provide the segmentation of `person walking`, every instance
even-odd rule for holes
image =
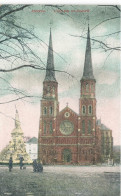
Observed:
[[[38,164],[38,172],[43,172],[43,169],[42,162],[39,161]]]
[[[20,169],[22,169],[24,164],[23,165],[24,158],[22,157],[20,157]]]
[[[34,160],[33,163],[33,172],[37,172],[37,160]]]
[[[11,172],[13,167],[13,162],[12,157],[10,157],[9,162],[9,172]]]

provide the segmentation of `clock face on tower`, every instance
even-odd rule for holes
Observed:
[[[66,121],[62,121],[60,125],[60,129],[61,133],[65,135],[69,135],[73,132],[74,128],[74,126],[72,122],[68,121],[64,120]]]

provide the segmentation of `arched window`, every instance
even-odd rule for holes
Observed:
[[[91,120],[89,120],[88,123],[88,133],[90,134],[91,133],[92,125]]]
[[[87,151],[85,151],[85,160],[87,160]]]
[[[89,92],[89,85],[90,84],[86,83],[86,92]]]
[[[86,86],[82,85],[82,90],[84,94],[85,91],[85,87]]]
[[[46,121],[44,121],[44,134],[46,134]]]
[[[82,124],[82,132],[84,135],[85,131],[85,121],[83,119]]]
[[[53,109],[51,105],[50,108],[50,114],[53,114]]]
[[[88,114],[92,114],[92,106],[90,104],[88,107]]]
[[[90,154],[93,154],[93,152],[91,148],[90,150]]]
[[[86,106],[83,105],[82,108],[82,114],[86,114]]]
[[[50,92],[50,86],[48,84],[47,89],[47,91]]]
[[[52,121],[50,121],[50,133],[53,133]]]
[[[94,89],[94,85],[92,84],[91,84],[91,89],[92,93]]]
[[[82,151],[80,151],[80,154],[79,159],[81,160]]]
[[[54,94],[55,92],[55,87],[53,85],[52,90]]]
[[[43,114],[46,115],[47,113],[47,107],[44,107],[43,110]]]

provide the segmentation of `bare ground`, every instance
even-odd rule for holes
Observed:
[[[38,196],[120,196],[120,173],[119,167],[95,167],[73,166],[44,166],[44,173],[33,173],[33,167],[27,167],[26,170],[21,170],[17,167],[13,168],[12,172],[9,172],[7,167],[0,167],[0,196],[8,195],[17,196],[25,196],[29,195]]]

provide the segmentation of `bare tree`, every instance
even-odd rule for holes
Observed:
[[[14,72],[21,69],[32,69],[44,71],[46,70],[46,66],[45,64],[40,57],[31,48],[31,42],[37,41],[41,44],[43,42],[47,49],[48,45],[45,42],[36,36],[33,32],[34,27],[33,26],[29,27],[29,29],[24,26],[20,20],[18,14],[20,11],[21,13],[26,9],[31,9],[29,8],[33,6],[31,5],[2,5],[0,8],[0,61],[0,72],[4,73]],[[26,98],[31,98],[38,97],[40,100],[40,96],[30,95],[24,91],[19,89],[17,89],[10,84],[9,81],[7,81],[3,75],[0,78],[0,80],[4,81],[8,86],[8,88],[6,89],[0,89],[3,91],[8,90],[9,92],[14,94],[18,96],[14,99],[10,100],[1,102],[0,104],[4,104],[14,102],[21,99],[23,100]],[[56,70],[54,71],[65,73],[70,76],[72,75],[62,70]],[[58,53],[57,55],[65,61]]]
[[[31,69],[44,71],[46,70],[46,66],[42,59],[31,49],[31,43],[37,40],[41,44],[48,46],[44,41],[36,36],[33,32],[34,27],[26,28],[20,21],[18,13],[22,12],[26,9],[32,9],[32,5],[2,5],[0,8],[0,64],[1,64],[0,68],[0,72],[6,74],[10,72],[14,72],[21,69]],[[67,12],[62,11],[68,9],[68,5],[43,5],[44,9],[49,10],[59,10],[59,12],[54,12],[55,15],[60,14],[67,19],[72,20],[76,23],[83,24],[84,28],[87,26],[88,19],[87,15],[85,16],[82,12],[82,20],[80,21],[73,15]],[[119,35],[121,31],[118,31],[98,37],[91,38],[93,46],[103,50],[103,51],[108,53],[107,57],[114,51],[120,51],[121,47],[119,46],[112,47],[106,43],[106,38],[110,37],[115,34],[115,35]],[[35,95],[29,95],[25,91],[15,88],[7,81],[3,75],[0,77],[0,81],[1,80],[8,84],[9,92],[16,94],[18,96],[14,99],[10,100],[0,103],[1,104],[10,103],[22,99],[35,97]],[[106,13],[105,7],[109,8],[114,9],[114,13],[113,17],[109,16],[102,20],[91,28],[91,32],[92,31],[103,24],[120,18],[120,10],[119,6],[116,5],[112,6],[102,6],[102,8]],[[72,36],[84,39],[86,39],[85,31],[80,35],[70,35]],[[66,73],[68,76],[75,77],[63,70],[56,69],[57,72]],[[91,20],[91,14],[101,6],[96,6],[89,15]],[[62,57],[55,51],[54,51],[63,61],[67,60]],[[70,5],[71,8],[75,9],[75,6]],[[1,89],[4,90],[6,89]]]

